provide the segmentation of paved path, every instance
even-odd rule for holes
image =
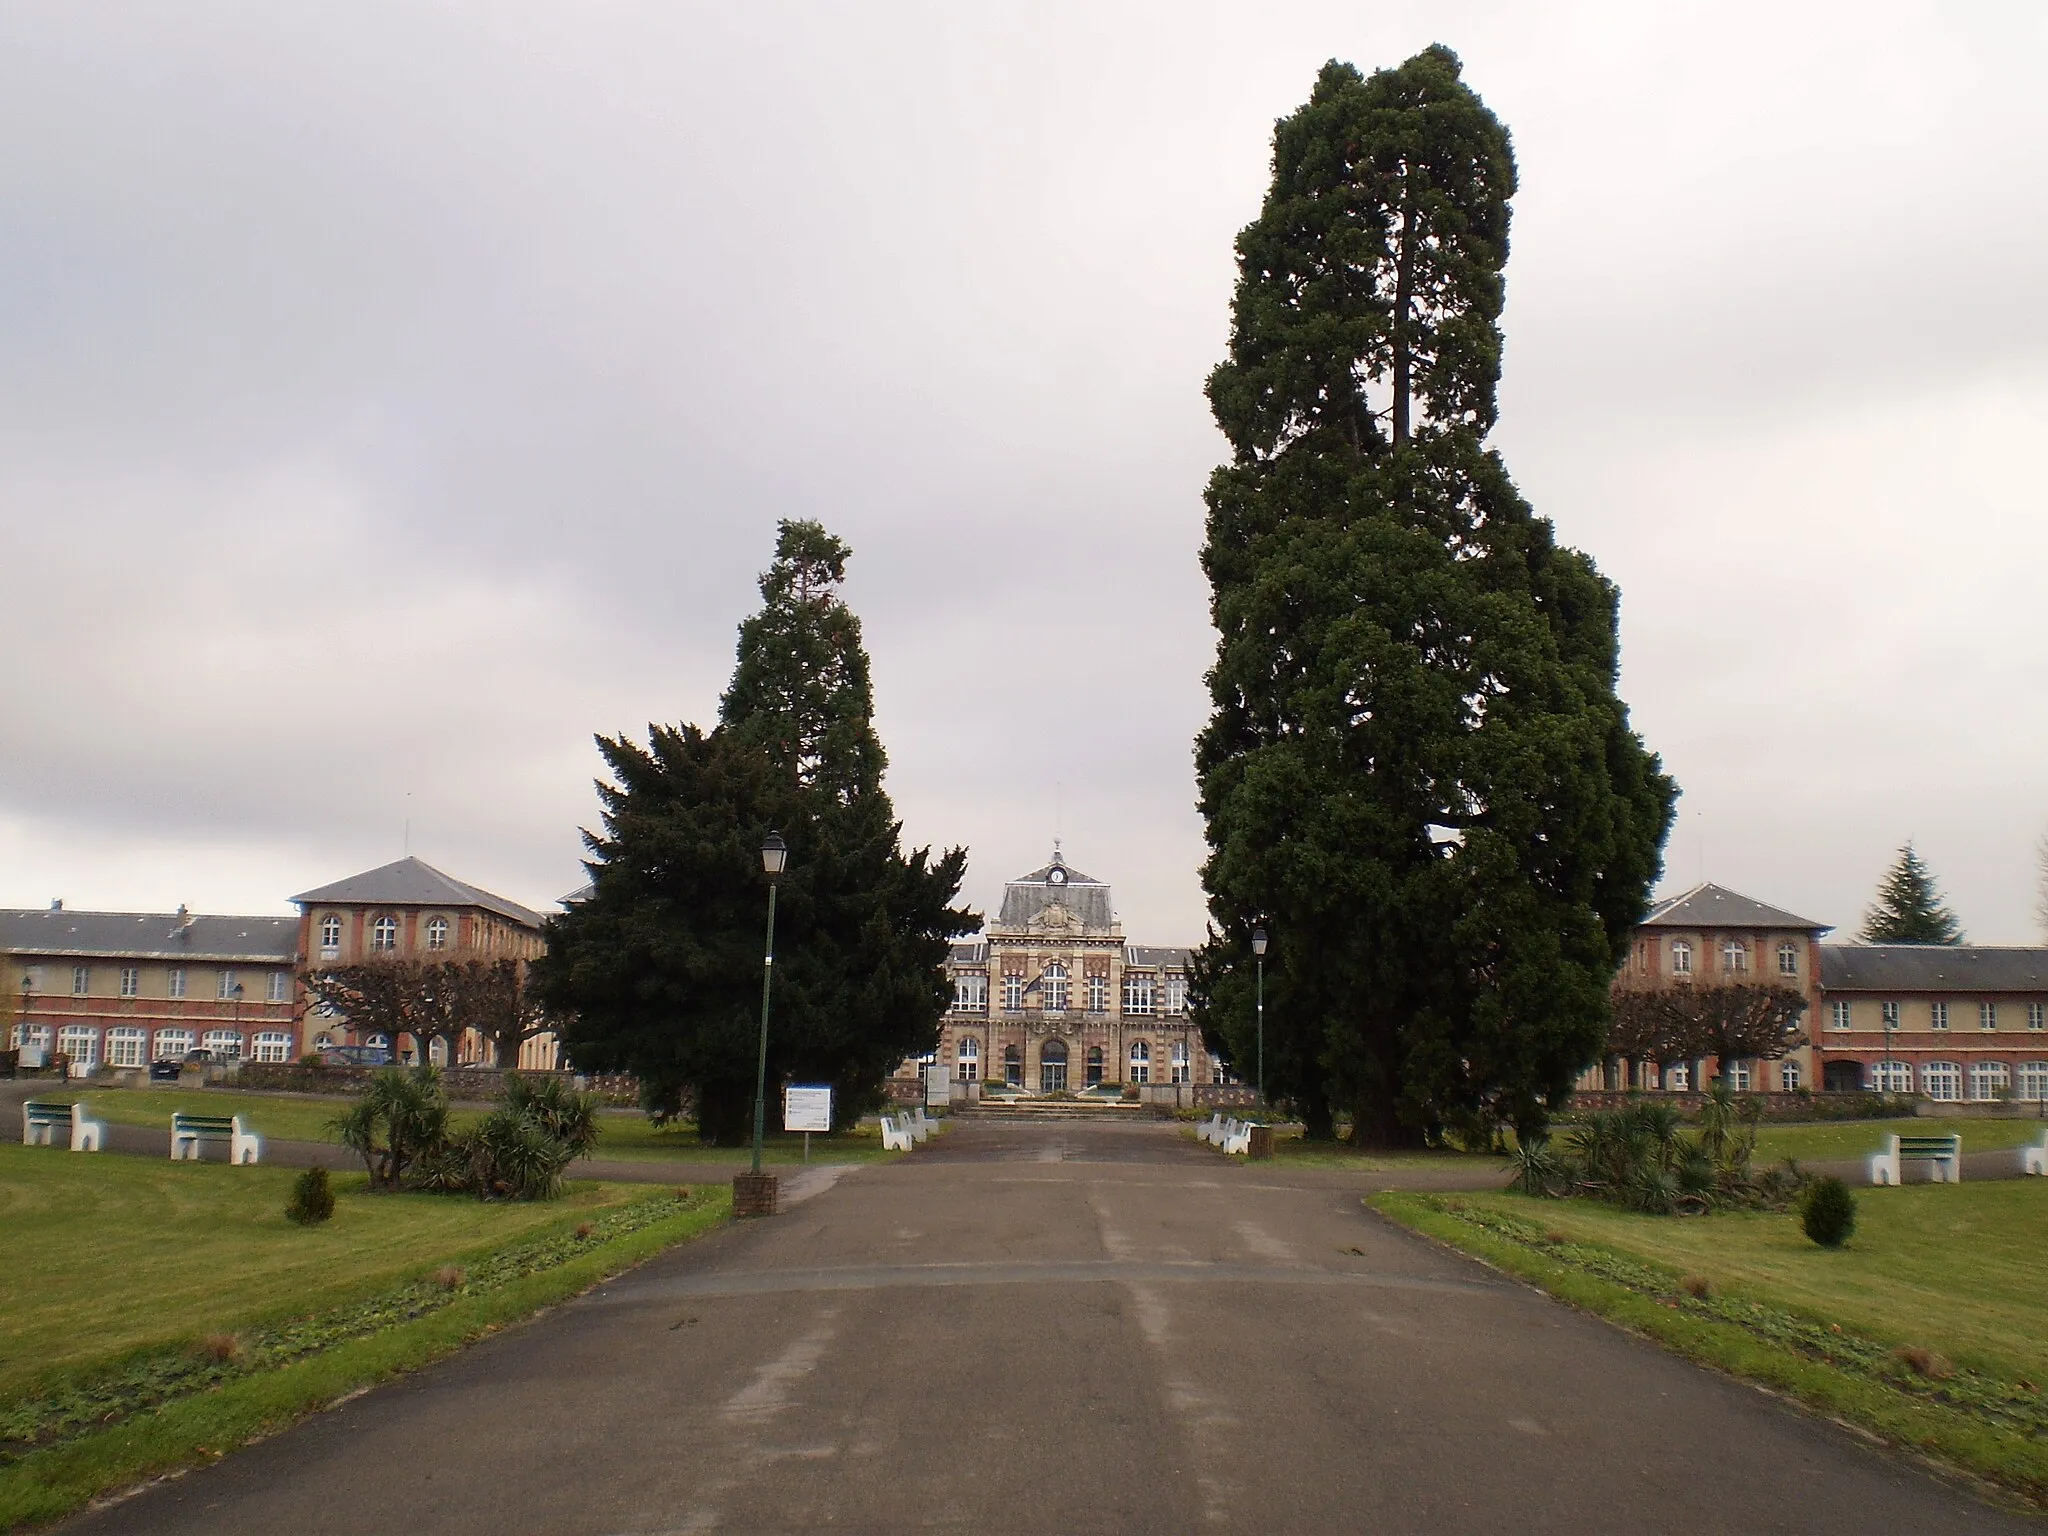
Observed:
[[[2033,1531],[1887,1452],[1629,1338],[1385,1224],[1360,1207],[1357,1188],[1229,1162],[1158,1127],[967,1125],[901,1163],[863,1168],[774,1220],[734,1224],[541,1319],[222,1461],[71,1523],[76,1533],[475,1533],[876,1532],[1716,1532]]]

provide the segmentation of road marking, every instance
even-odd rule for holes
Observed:
[[[1249,1220],[1234,1223],[1233,1230],[1246,1247],[1260,1257],[1281,1262],[1288,1262],[1297,1259],[1297,1252],[1292,1245],[1274,1236]]]
[[[823,1313],[814,1329],[797,1339],[773,1359],[763,1364],[749,1383],[725,1402],[722,1412],[730,1424],[763,1425],[790,1405],[792,1387],[814,1370],[837,1330],[833,1326],[839,1311],[833,1307]]]

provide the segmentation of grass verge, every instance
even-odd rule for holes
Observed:
[[[1955,1367],[1878,1329],[1848,1324],[1820,1309],[1793,1305],[1769,1285],[1714,1282],[1631,1249],[1626,1226],[1608,1226],[1595,1238],[1576,1222],[1569,1231],[1555,1219],[1570,1202],[1541,1202],[1511,1195],[1453,1196],[1384,1192],[1367,1198],[1371,1209],[1541,1288],[1556,1298],[1655,1340],[1689,1359],[1771,1388],[1810,1407],[2018,1496],[2034,1508],[2048,1508],[2048,1402],[2032,1378],[1983,1358]],[[1632,1221],[1721,1229],[1722,1246],[1739,1248],[1738,1218],[1636,1218]]]
[[[729,1190],[707,1185],[686,1199],[667,1193],[616,1207],[585,1224],[570,1217],[471,1260],[469,1269],[415,1277],[390,1291],[266,1330],[217,1354],[181,1349],[135,1353],[96,1379],[74,1379],[52,1393],[8,1406],[8,1430],[36,1448],[0,1460],[0,1529],[13,1530],[58,1519],[107,1491],[212,1460],[360,1390],[440,1358],[489,1333],[538,1312],[717,1224],[731,1212]]]

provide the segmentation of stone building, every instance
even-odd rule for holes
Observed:
[[[98,1066],[137,1067],[203,1050],[219,1061],[289,1062],[298,1053],[300,1004],[295,979],[297,922],[289,917],[202,915],[181,908],[173,913],[118,913],[70,911],[59,902],[46,909],[0,911],[0,983],[9,986],[16,1015],[8,1044],[36,1064],[61,1053],[79,1076]]]
[[[934,1055],[899,1068],[899,1081],[944,1073],[957,1097],[975,1096],[982,1082],[1002,1081],[1038,1095],[1103,1085],[1132,1088],[1149,1101],[1191,1102],[1193,1086],[1226,1081],[1225,1064],[1209,1055],[1188,1013],[1188,950],[1127,944],[1106,883],[1068,867],[1056,849],[1050,864],[1007,883],[998,915],[978,941],[954,945],[948,964],[954,996]]]
[[[450,876],[411,856],[292,897],[300,912],[296,926],[298,952],[307,968],[351,964],[383,958],[457,961],[470,959],[531,961],[545,951],[541,914]],[[308,1012],[309,1050],[341,1045],[394,1046],[395,1042],[351,1029],[345,1020],[321,1013],[317,1004]],[[555,1036],[545,1033],[523,1043],[516,1066],[529,1069],[553,1069],[559,1054]],[[474,1061],[480,1043],[472,1033],[460,1055]]]

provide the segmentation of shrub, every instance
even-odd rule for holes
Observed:
[[[459,1266],[450,1264],[439,1267],[433,1274],[432,1279],[445,1290],[452,1291],[459,1289],[466,1279],[465,1271]]]
[[[201,1341],[200,1352],[205,1356],[219,1363],[234,1363],[242,1354],[242,1343],[237,1335],[230,1333],[216,1333],[207,1336]]]
[[[1711,1296],[1711,1283],[1707,1277],[1697,1274],[1688,1274],[1679,1281],[1680,1289],[1696,1299],[1705,1300]]]
[[[1852,1234],[1855,1226],[1855,1201],[1846,1184],[1838,1178],[1822,1177],[1809,1186],[1802,1201],[1800,1211],[1802,1229],[1811,1240],[1824,1247],[1833,1248],[1841,1246]]]
[[[1945,1380],[1953,1374],[1953,1368],[1943,1356],[1922,1346],[1902,1345],[1892,1351],[1892,1357],[1920,1376],[1932,1380]]]
[[[335,1200],[326,1167],[317,1165],[303,1171],[294,1183],[285,1211],[289,1220],[304,1227],[319,1224],[332,1217],[335,1207]]]

